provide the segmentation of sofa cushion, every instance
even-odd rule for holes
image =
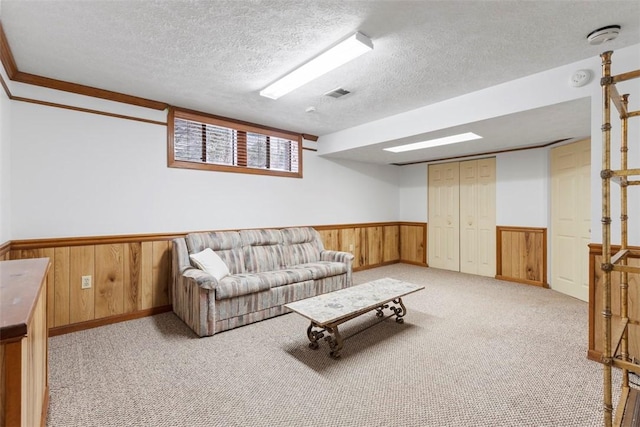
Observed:
[[[222,259],[210,248],[207,248],[202,251],[194,254],[190,254],[190,258],[195,265],[200,269],[205,271],[215,278],[218,281],[229,274],[229,269]]]
[[[292,228],[286,228],[280,230],[282,235],[283,243],[288,244],[315,242],[321,244],[321,239],[319,234],[314,228],[310,227],[296,227]],[[321,246],[318,250],[322,250]]]
[[[248,246],[243,248],[246,271],[251,273],[268,272],[281,269],[286,266],[283,264],[284,258],[282,245],[271,245],[269,246]]]
[[[239,233],[234,231],[220,231],[214,232],[191,233],[186,235],[185,239],[189,253],[196,253],[210,247],[223,261],[228,267],[231,274],[243,273],[246,271],[242,249],[242,241]]]
[[[286,269],[282,270],[278,270],[264,273],[256,273],[264,283],[268,283],[270,287],[275,287],[297,283],[313,279],[312,271],[305,269]]]
[[[323,249],[322,241],[318,232],[314,229],[310,227],[301,227],[297,228],[289,228],[281,230],[284,244],[285,265],[290,267],[305,263],[316,262],[320,260],[320,254]]]
[[[334,276],[346,273],[348,269],[346,263],[327,261],[317,261],[319,262],[301,264],[291,268],[294,269],[302,269],[309,270],[312,274],[313,279],[322,279],[322,278]]]
[[[241,240],[243,246],[254,246],[271,245],[282,244],[283,242],[282,234],[280,230],[272,229],[254,229],[250,230],[241,230],[239,233]]]
[[[222,259],[229,268],[231,274],[236,274],[245,273],[246,271],[244,260],[244,256],[241,248],[233,248],[235,249],[223,250],[219,250],[215,251],[218,256]]]
[[[221,300],[244,295],[276,287],[312,280],[313,273],[311,269],[287,269],[261,273],[250,273],[227,276],[221,280],[216,288],[215,300]]]
[[[269,284],[264,284],[256,274],[248,273],[241,274],[229,275],[220,280],[215,291],[215,297],[217,300],[230,298],[269,289]]]
[[[190,233],[185,237],[188,249],[190,253],[200,252],[206,248],[210,248],[215,251],[221,250],[225,250],[242,247],[242,243],[239,232],[233,231],[214,231],[212,232]]]
[[[285,265],[284,255],[282,243],[282,236],[279,230],[263,229],[261,230],[241,230],[240,234],[243,246],[243,253],[246,272],[251,273],[255,273],[266,272],[283,269]]]

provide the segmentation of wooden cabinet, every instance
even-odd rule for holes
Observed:
[[[47,323],[47,283],[46,279],[50,264],[48,257],[36,259],[5,261],[0,262],[0,427],[26,426],[31,427],[45,424],[48,404]]]

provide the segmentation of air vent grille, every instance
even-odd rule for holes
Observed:
[[[339,98],[346,95],[350,93],[350,92],[344,89],[339,87],[324,94],[326,96],[332,97],[335,98]]]

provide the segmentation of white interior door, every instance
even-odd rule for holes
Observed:
[[[496,235],[495,230],[496,226],[495,195],[495,158],[483,159],[461,162],[460,166],[460,272],[495,277],[496,259]]]
[[[478,165],[476,160],[460,162],[460,259],[460,271],[466,273],[477,274],[478,268],[478,186],[477,180],[478,176]]]
[[[432,267],[456,271],[460,271],[459,228],[459,162],[441,164],[428,165],[428,189],[429,215],[428,226],[429,230],[428,241],[428,264]]]
[[[588,245],[590,238],[590,140],[585,140],[551,149],[551,177],[552,183],[551,224],[552,228],[551,267],[551,288],[584,301],[588,301],[588,264],[589,260]]]

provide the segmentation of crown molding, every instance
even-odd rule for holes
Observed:
[[[11,51],[1,22],[0,23],[0,59],[4,67],[6,72],[9,79],[13,80],[18,73],[17,65]]]
[[[158,110],[163,110],[168,108],[168,104],[161,102],[102,89],[84,85],[50,78],[22,72],[18,68],[12,53],[5,33],[1,21],[0,24],[0,59],[10,80],[17,82],[88,96],[143,107]]]

